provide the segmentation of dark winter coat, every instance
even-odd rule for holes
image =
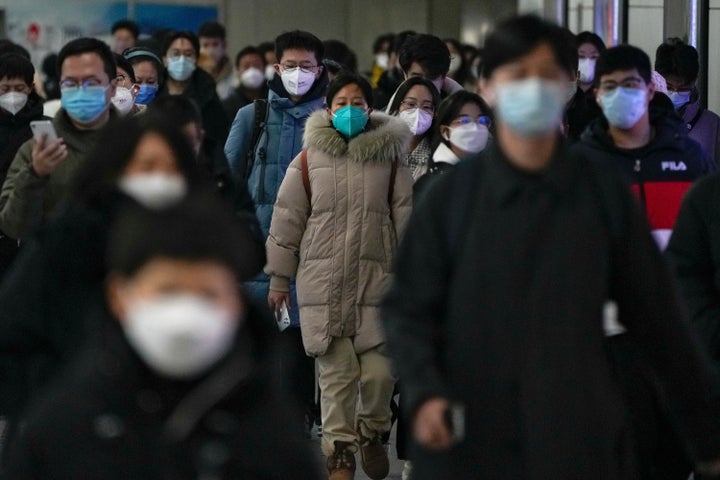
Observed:
[[[162,378],[151,371],[134,352],[116,326],[104,348],[92,350],[77,361],[30,412],[24,430],[9,447],[5,474],[10,479],[57,480],[87,478],[113,480],[151,479],[186,480],[201,478],[254,480],[319,479],[319,460],[299,428],[295,428],[287,399],[278,392],[272,358],[272,342],[257,337],[269,335],[258,324],[271,325],[271,320],[259,317],[259,310],[250,309],[245,326],[240,331],[235,349],[207,374],[197,380],[181,381]]]
[[[710,378],[700,350],[692,339],[670,279],[644,219],[624,184],[609,172],[560,148],[546,173],[531,175],[514,169],[496,147],[491,146],[478,157],[461,163],[440,177],[415,208],[397,257],[395,281],[385,302],[384,312],[390,350],[395,354],[407,414],[412,415],[424,400],[440,395],[465,405],[465,440],[446,452],[434,453],[417,448],[413,455],[415,480],[442,478],[601,480],[635,478],[630,429],[624,404],[605,352],[602,312],[606,299],[617,302],[620,317],[665,386],[673,411],[697,459],[717,458],[720,454],[720,415],[709,407]]]
[[[715,113],[709,110],[702,108],[697,97],[695,100],[681,107],[678,112],[686,126],[690,138],[698,142],[706,151],[711,158],[720,166],[720,117]]]
[[[612,166],[629,182],[640,201],[648,218],[656,241],[661,248],[665,247],[673,227],[683,196],[695,180],[717,168],[714,162],[698,143],[688,138],[687,130],[675,115],[664,114],[660,111],[651,109],[650,121],[655,130],[654,137],[648,145],[637,149],[627,150],[616,147],[608,132],[608,124],[603,115],[596,119],[583,134],[581,141],[574,146],[581,155],[601,164]]]
[[[43,114],[42,98],[34,91],[29,96],[27,104],[16,115],[12,115],[7,111],[0,109],[0,186],[4,181],[8,171],[17,151],[23,143],[32,138],[32,132],[29,125],[32,120],[48,119]],[[17,241],[6,236],[0,230],[0,280],[9,267],[17,252],[18,246]]]
[[[683,201],[667,251],[674,272],[680,286],[681,292],[689,311],[692,324],[713,360],[720,366],[720,208],[720,174],[714,174],[698,181],[688,193]]]
[[[221,102],[231,123],[233,121],[238,111],[243,107],[251,103],[254,101],[249,94],[249,90],[244,86],[240,85],[232,91],[230,95],[226,99]],[[264,83],[260,90],[259,98],[266,99],[268,95],[268,88],[266,83]]]
[[[592,89],[586,92],[578,87],[576,93],[567,106],[564,117],[565,133],[568,141],[573,142],[580,140],[582,134],[589,124],[597,118],[602,116],[602,111],[597,103]]]
[[[222,153],[222,149],[228,134],[229,122],[216,91],[216,86],[212,76],[200,68],[196,68],[189,80],[188,84],[182,94],[196,102],[202,116],[202,120],[205,137],[202,148],[212,167],[213,174],[226,167],[226,162]],[[170,95],[166,82],[158,93],[159,97]]]

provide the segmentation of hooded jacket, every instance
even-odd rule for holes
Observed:
[[[353,337],[356,352],[360,353],[383,344],[385,340],[379,317],[379,304],[390,278],[390,269],[397,241],[404,230],[412,207],[412,178],[406,165],[402,163],[411,134],[404,121],[379,113],[371,114],[366,130],[349,141],[332,126],[326,111],[318,111],[308,119],[304,136],[304,147],[307,151],[307,174],[309,181],[309,193],[304,188],[301,154],[293,160],[281,185],[273,213],[269,236],[266,244],[268,260],[265,272],[272,276],[270,289],[288,292],[289,278],[296,278],[303,342],[307,354],[313,356],[324,355],[333,337]],[[397,162],[397,169],[390,203],[390,182],[393,162]]]
[[[688,137],[685,126],[675,117],[651,109],[650,121],[655,130],[655,134],[649,144],[641,148],[628,150],[617,148],[608,132],[608,123],[604,116],[597,118],[582,135],[581,141],[575,147],[579,153],[596,162],[614,166],[627,181],[632,185],[632,189],[639,199],[649,220],[655,239],[663,250],[670,236],[683,196],[696,179],[716,169],[715,164],[699,144]]]
[[[306,121],[311,114],[324,106],[324,97],[328,84],[327,74],[324,70],[320,77],[298,103],[293,102],[283,86],[280,76],[276,75],[268,84],[269,90],[265,125],[256,145],[250,145],[254,127],[255,104],[251,103],[239,110],[232,124],[225,147],[225,154],[234,176],[246,181],[264,237],[268,235],[274,205],[280,185],[290,162],[302,150],[302,140]],[[244,286],[249,295],[257,301],[265,303],[267,298],[269,278],[263,273]],[[250,148],[254,149],[253,161],[249,176],[245,178],[247,164],[246,153]],[[293,326],[299,326],[299,320],[296,309],[291,309],[290,314]],[[294,297],[294,286],[292,292]]]
[[[677,112],[681,117],[686,126],[690,138],[698,142],[706,151],[716,164],[720,166],[720,117],[712,111],[702,108],[696,94],[691,98],[691,102],[681,107]]]

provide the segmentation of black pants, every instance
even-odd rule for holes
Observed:
[[[607,338],[607,351],[612,368],[623,395],[630,418],[635,444],[637,462],[642,480],[686,480],[692,470],[692,465],[672,423],[668,407],[659,387],[659,382],[654,372],[630,338],[624,334]]]

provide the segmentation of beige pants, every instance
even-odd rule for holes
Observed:
[[[319,374],[319,384],[321,392],[321,407],[323,434],[322,441],[322,450],[327,456],[333,453],[335,440],[356,444],[359,434],[368,437],[388,431],[391,425],[390,402],[395,381],[391,366],[390,359],[376,348],[359,354],[355,352],[351,338],[333,338],[327,352],[318,358]],[[356,420],[360,427],[360,433],[355,430]],[[358,403],[358,392],[361,398]]]

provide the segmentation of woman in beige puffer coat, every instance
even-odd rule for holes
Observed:
[[[305,127],[303,152],[291,162],[279,190],[267,242],[267,272],[271,277],[269,303],[276,310],[289,301],[289,279],[296,278],[303,342],[307,354],[319,358],[323,443],[331,479],[351,478],[355,467],[352,452],[359,441],[363,467],[370,478],[384,478],[387,474],[387,457],[379,437],[390,428],[390,400],[394,382],[389,359],[383,350],[385,339],[379,316],[379,305],[390,278],[390,267],[397,242],[404,229],[412,208],[412,178],[403,160],[411,134],[404,121],[379,113],[366,114],[373,100],[369,84],[361,77],[346,74],[338,76],[329,87],[327,98],[328,109],[316,112],[309,117]],[[355,412],[359,383],[362,402]]]

